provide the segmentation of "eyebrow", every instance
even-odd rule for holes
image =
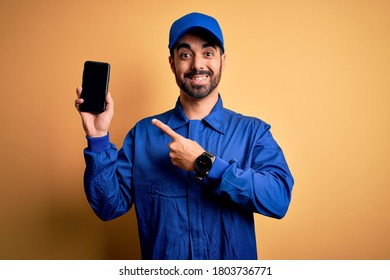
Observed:
[[[177,45],[176,49],[178,52],[181,48],[185,48],[190,49],[191,48],[189,44],[187,43],[181,43]]]
[[[176,50],[178,51],[182,48],[191,49],[191,48],[190,44],[186,43],[181,43],[177,45]],[[204,49],[210,47],[214,48],[215,49],[216,49],[216,45],[215,45],[211,43],[207,42],[203,44],[202,48]]]

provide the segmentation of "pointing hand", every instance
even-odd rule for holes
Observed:
[[[157,119],[153,119],[152,124],[161,129],[162,133],[163,132],[173,140],[168,145],[170,151],[169,155],[173,164],[187,171],[193,171],[195,163],[196,158],[206,151],[196,142],[192,140],[186,138],[178,134],[167,125],[163,123]]]

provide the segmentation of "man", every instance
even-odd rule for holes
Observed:
[[[109,142],[109,127],[112,119],[114,103],[108,92],[106,111],[98,115],[80,112],[89,145],[84,152],[86,164],[85,177],[85,189],[88,200],[96,214],[103,220],[110,220],[127,213],[134,203],[137,216],[141,249],[143,259],[257,259],[256,241],[253,212],[276,218],[283,218],[290,203],[293,180],[282,152],[270,133],[270,126],[259,119],[244,116],[224,108],[218,88],[226,58],[222,32],[218,23],[214,18],[200,13],[191,13],[175,21],[170,29],[169,44],[170,53],[169,62],[180,90],[180,95],[175,107],[170,111],[140,121],[130,131],[124,141],[122,149],[118,152],[114,145]],[[76,108],[84,101],[80,97],[82,88],[77,88]]]

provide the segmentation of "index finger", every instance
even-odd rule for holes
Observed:
[[[178,134],[167,125],[162,122],[161,121],[157,119],[153,119],[152,122],[152,124],[159,128],[173,140],[176,140],[182,136]]]

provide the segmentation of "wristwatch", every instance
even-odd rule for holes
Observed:
[[[205,152],[202,154],[196,159],[195,164],[195,173],[196,171],[195,177],[200,180],[203,180],[204,177],[208,175],[209,171],[210,171],[215,160],[215,155],[212,154],[208,152]]]

